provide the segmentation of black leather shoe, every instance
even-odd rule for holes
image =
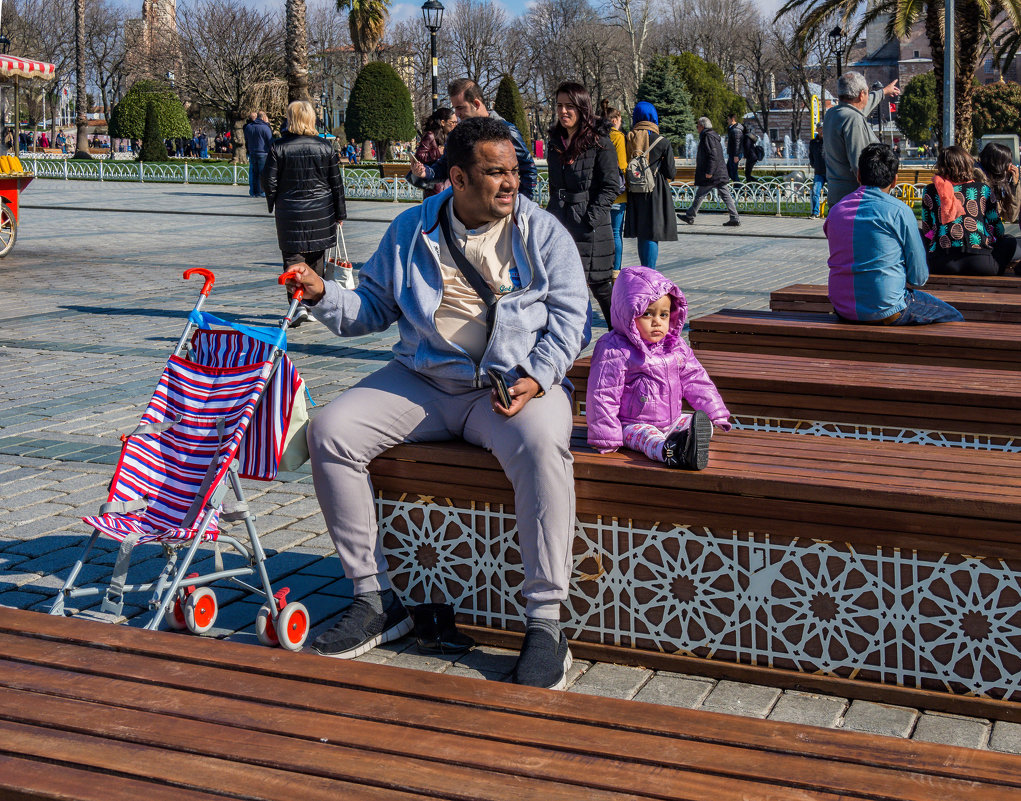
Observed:
[[[453,607],[446,603],[430,603],[419,605],[411,609],[417,646],[419,651],[426,654],[460,654],[469,650],[476,644],[472,638],[457,630]]]

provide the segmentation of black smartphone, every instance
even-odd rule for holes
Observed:
[[[500,403],[505,409],[509,409],[512,401],[507,383],[503,374],[494,369],[490,368],[487,373],[493,386],[496,390],[498,398]]]

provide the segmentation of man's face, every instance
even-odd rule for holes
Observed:
[[[471,102],[466,101],[463,93],[450,96],[451,107],[459,120],[473,117],[488,116],[484,113],[486,109],[478,99]]]
[[[697,123],[696,124],[696,130],[699,135],[703,132],[704,128],[703,126]]]
[[[463,222],[473,224],[469,227],[476,227],[507,216],[512,213],[519,186],[518,161],[512,142],[504,140],[478,143],[475,148],[475,162],[466,171],[456,166],[451,168],[450,177],[454,192],[455,209]]]

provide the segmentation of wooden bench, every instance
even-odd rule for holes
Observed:
[[[3,669],[0,673],[0,794],[7,798],[73,798],[79,801],[169,801],[230,797],[270,801],[356,799],[568,799],[669,798],[711,801],[895,801],[1007,801],[1021,794],[1016,757],[999,753],[571,693],[561,693],[379,665],[273,651],[249,645],[58,618],[0,608]]]
[[[736,427],[753,430],[778,430],[832,436],[985,448],[1021,453],[1021,374],[1015,371],[858,361],[698,349],[697,356],[722,394]],[[576,414],[582,412],[590,360],[584,357],[574,364],[568,375],[575,387]]]
[[[940,365],[1001,370],[1021,370],[1021,340],[1013,324],[964,322],[922,326],[878,326],[856,325],[841,322],[832,314],[783,313],[754,310],[724,309],[719,312],[690,321],[689,340],[696,350],[731,351],[881,362]]]
[[[897,178],[897,183],[919,185],[925,185],[933,182],[933,178],[935,171],[933,167],[909,167],[901,166],[898,171]]]
[[[581,427],[573,445],[578,520],[574,544],[574,569],[565,618],[569,637],[614,648],[612,659],[719,676],[754,676],[754,681],[815,688],[843,694],[859,691],[828,685],[836,676],[989,698],[1021,698],[1021,632],[1004,647],[987,640],[987,626],[1000,626],[995,598],[983,611],[968,606],[984,594],[974,582],[987,581],[1009,593],[1021,573],[1021,488],[1014,454],[734,430],[714,437],[708,470],[696,473],[672,470],[629,451],[602,455],[589,450]],[[402,444],[373,461],[370,467],[384,547],[395,587],[412,602],[449,599],[471,623],[497,630],[520,628],[523,609],[511,487],[493,456],[463,443]],[[996,657],[974,667],[949,645],[975,635]]]
[[[1021,294],[995,293],[976,291],[937,290],[931,293],[958,309],[967,321],[1021,323]],[[825,313],[833,310],[829,300],[827,287],[823,285],[794,284],[772,292],[770,296],[770,307],[772,311]]]
[[[1003,275],[993,276],[972,276],[930,275],[925,287],[925,291],[934,290],[951,290],[960,292],[1007,293],[1021,293],[1021,274],[1008,273]]]

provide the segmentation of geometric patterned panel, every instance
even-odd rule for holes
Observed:
[[[959,693],[1021,701],[1021,564],[998,559],[902,550],[734,531],[714,531],[694,525],[648,523],[612,518],[578,520],[574,545],[574,567],[564,626],[568,637],[586,641]],[[413,495],[378,493],[377,508],[392,581],[406,602],[449,601],[465,618],[482,625],[521,630],[523,619],[522,576],[512,507]]]
[[[912,427],[894,427],[818,421],[746,416],[733,416],[733,427],[738,430],[784,432],[849,439],[917,444],[1007,452],[1021,452],[1021,436],[999,436],[923,429]]]

